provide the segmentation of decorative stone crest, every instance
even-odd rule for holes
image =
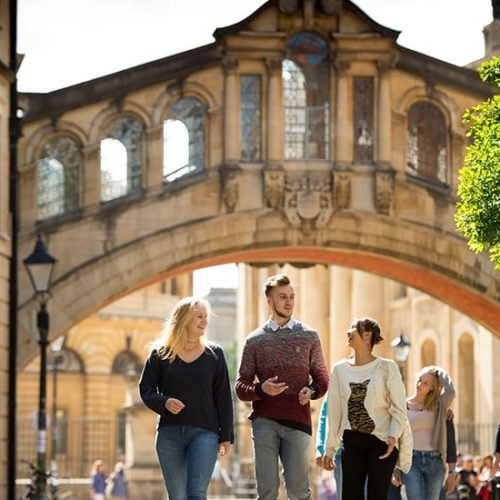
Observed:
[[[219,168],[221,184],[221,199],[228,213],[233,213],[239,198],[239,185],[238,178],[242,168],[237,164],[226,164]]]
[[[326,226],[329,220],[333,210],[332,203],[332,187],[331,178],[328,173],[318,172],[306,172],[308,173],[287,174],[285,181],[285,214],[293,227],[302,227],[302,229],[310,229],[314,226],[317,229]]]
[[[376,183],[376,206],[379,213],[386,215],[390,214],[393,206],[394,194],[394,176],[392,172],[382,171],[384,172],[377,172],[375,177]]]

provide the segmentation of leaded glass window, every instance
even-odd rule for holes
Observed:
[[[287,58],[283,60],[282,69],[283,95],[284,100],[285,146],[285,160],[327,159],[329,155],[329,80],[328,45],[322,37],[312,32],[300,32],[291,37],[287,44]]]
[[[201,102],[195,98],[182,98],[174,103],[169,109],[168,116],[164,123],[164,157],[163,166],[164,180],[170,182],[194,171],[202,170],[204,166],[205,111]]]
[[[41,151],[38,164],[38,194],[37,203],[39,220],[70,212],[78,208],[79,202],[79,172],[81,155],[78,144],[71,138],[67,136],[56,136],[47,141]]]
[[[413,104],[408,111],[408,134],[407,157],[407,166],[409,173],[431,180],[436,180],[445,183],[447,182],[447,165],[448,161],[447,148],[447,128],[444,114],[434,105],[428,102],[420,101]]]
[[[101,201],[108,201],[121,197],[140,188],[141,184],[141,173],[143,126],[138,120],[130,116],[121,116],[112,122],[106,131],[105,137],[101,142]]]
[[[261,77],[258,75],[242,75],[240,78],[240,128],[241,159],[249,161],[257,160],[261,160]]]
[[[353,158],[355,162],[371,162],[373,159],[373,134],[374,112],[374,81],[372,76],[355,76],[353,79],[353,132],[354,139],[353,144]]]

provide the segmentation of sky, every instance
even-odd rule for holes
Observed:
[[[24,92],[47,92],[102,76],[213,42],[214,30],[240,21],[256,10],[265,0],[18,0],[18,52],[26,55],[18,74],[18,89]],[[457,65],[464,65],[482,57],[484,53],[483,28],[492,21],[491,0],[354,0],[356,4],[375,21],[390,28],[401,31],[398,41],[401,45]]]
[[[18,0],[18,52],[25,56],[18,74],[18,89],[22,92],[49,92],[214,42],[212,35],[216,28],[233,24],[245,18],[263,4],[265,0]],[[411,49],[454,64],[464,65],[484,56],[483,28],[492,21],[491,0],[354,0],[355,4],[378,23],[401,32],[397,43]],[[203,296],[207,294],[210,287],[237,287],[236,265],[232,264],[194,272],[194,294]]]

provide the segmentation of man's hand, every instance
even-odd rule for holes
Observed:
[[[386,440],[387,446],[388,444],[387,451],[384,455],[383,455],[378,458],[380,459],[384,459],[390,456],[395,446],[396,440],[394,437],[390,437]]]
[[[305,405],[310,401],[312,393],[312,391],[309,387],[305,386],[307,387],[302,388],[299,393],[299,404],[301,405]]]
[[[261,386],[263,392],[268,395],[273,396],[279,395],[288,389],[288,385],[284,382],[277,382],[278,378],[279,377],[275,376],[267,379]]]

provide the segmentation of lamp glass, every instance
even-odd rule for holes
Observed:
[[[26,263],[26,267],[33,287],[36,293],[47,293],[50,288],[54,263],[52,262],[45,262],[43,263]]]

